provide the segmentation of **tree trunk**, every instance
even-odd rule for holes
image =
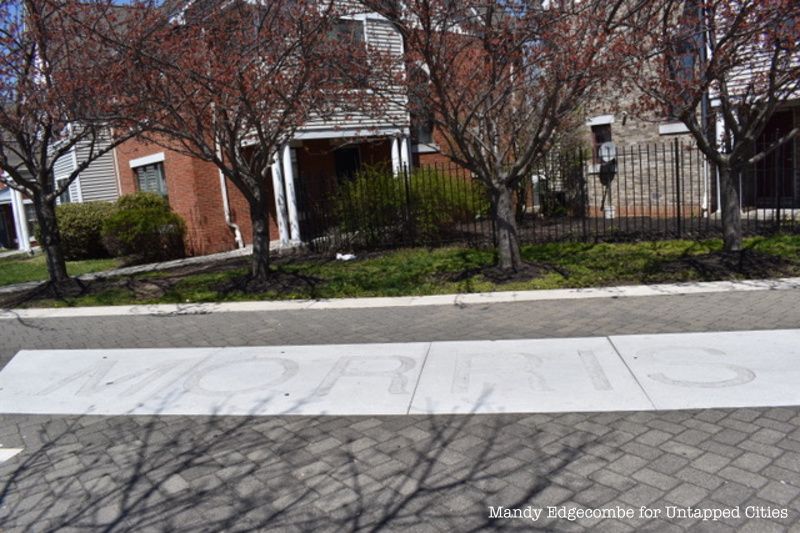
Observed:
[[[45,253],[47,266],[50,282],[57,285],[63,284],[70,279],[67,272],[55,210],[55,200],[47,201],[35,196],[33,201],[39,227],[39,232],[41,239],[40,245]]]
[[[730,164],[719,165],[719,173],[722,207],[722,214],[724,249],[725,252],[739,252],[742,248],[742,229],[740,203],[738,185],[731,168]]]
[[[494,186],[491,192],[497,244],[497,265],[501,270],[510,271],[518,271],[522,265],[513,200],[513,190],[505,184]]]
[[[267,280],[269,276],[269,246],[270,242],[269,227],[266,207],[263,202],[257,201],[250,204],[250,213],[252,228],[253,247],[251,261],[251,279],[262,282]]]

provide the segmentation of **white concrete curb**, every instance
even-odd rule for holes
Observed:
[[[399,297],[348,298],[327,300],[302,300],[172,304],[62,308],[37,308],[0,311],[0,320],[24,319],[146,315],[188,315],[230,312],[287,311],[309,309],[322,310],[453,305],[457,306],[539,301],[658,296],[774,290],[800,290],[800,277],[768,280],[726,281],[628,286],[597,288],[518,291]]]

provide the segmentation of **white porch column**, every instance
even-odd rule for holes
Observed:
[[[291,146],[287,144],[282,148],[283,174],[285,183],[288,218],[291,241],[300,243],[301,239],[299,221],[297,207],[294,170],[292,162]]]
[[[400,141],[397,137],[393,137],[391,143],[391,153],[392,167],[394,175],[399,175],[401,168],[401,154]]]
[[[715,126],[716,141],[718,149],[721,149],[725,141],[726,128],[724,118],[720,109],[717,107]],[[714,166],[714,174],[716,182],[717,210],[720,214],[722,211],[722,206],[721,187],[718,169]]]
[[[19,250],[28,251],[30,250],[30,236],[28,230],[27,220],[24,207],[23,199],[21,193],[12,188],[11,190],[12,208],[15,224]]]
[[[289,234],[287,222],[286,207],[286,203],[284,187],[283,173],[281,167],[281,157],[277,152],[273,158],[272,171],[273,187],[276,209],[276,217],[278,226],[280,243],[284,244],[289,242]]]
[[[401,138],[400,152],[400,156],[401,168],[404,168],[407,172],[411,172],[411,147],[409,138],[405,136]]]

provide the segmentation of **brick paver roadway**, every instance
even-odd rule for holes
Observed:
[[[800,531],[800,407],[754,409],[613,413],[368,417],[89,417],[0,415],[0,445],[25,451],[0,465],[0,531],[256,531],[265,530],[332,531],[407,530],[411,531],[548,530],[597,530]],[[20,349],[221,346],[594,336],[611,334],[800,328],[800,308],[797,291],[761,292],[486,305],[260,313],[228,313],[196,316],[51,319],[0,322],[0,367]],[[723,518],[674,517],[690,511],[731,515]],[[601,516],[572,520],[566,511],[583,509]],[[504,519],[499,506],[530,516]]]

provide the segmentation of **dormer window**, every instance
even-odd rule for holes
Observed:
[[[350,88],[364,88],[368,86],[368,77],[369,69],[366,46],[365,27],[365,21],[357,19],[339,19],[333,25],[331,32],[331,38],[345,46],[350,48],[353,61],[346,65],[341,65],[339,80]]]
[[[364,22],[362,20],[348,19],[339,19],[334,24],[332,32],[332,37],[338,41],[364,46],[365,41]]]

